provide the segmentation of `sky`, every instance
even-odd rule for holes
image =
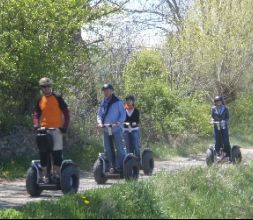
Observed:
[[[144,20],[147,14],[133,14],[129,15],[125,14],[126,15],[114,16],[109,17],[109,21],[107,17],[104,22],[103,20],[103,25],[99,24],[93,25],[93,29],[95,27],[96,31],[95,35],[94,32],[90,32],[89,28],[85,28],[82,34],[83,38],[87,41],[87,39],[98,39],[104,37],[108,37],[112,38],[113,36],[116,38],[123,33],[125,29],[129,30],[133,37],[135,42],[134,41],[135,46],[152,47],[160,47],[165,41],[165,37],[163,32],[157,29],[150,27],[147,30],[147,27],[141,24],[136,24],[135,20],[136,21]],[[152,4],[156,3],[158,0],[131,0],[125,7],[132,10],[139,9],[144,7],[148,7]],[[111,33],[108,36],[108,32],[111,32],[110,27],[104,28],[104,23],[108,22],[114,24],[113,34]],[[123,1],[121,0],[115,0],[118,1]]]
[[[143,29],[139,31],[139,41],[142,42],[143,46],[150,47],[158,47],[164,43],[165,41],[165,37],[163,32],[157,29],[153,28],[147,30],[143,30]],[[150,7],[148,6],[157,2],[157,0],[130,0],[130,1],[127,5],[128,8],[131,9],[139,9],[143,7]],[[143,17],[146,15],[142,15]]]

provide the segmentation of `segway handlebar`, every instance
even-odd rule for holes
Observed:
[[[41,127],[36,130],[41,131],[55,131],[57,129],[55,128],[49,128]]]
[[[226,129],[226,121],[222,120],[223,121],[211,121],[211,124],[216,126],[218,129],[219,130],[224,129],[222,130]]]
[[[117,124],[103,124],[103,126],[102,127],[107,129],[110,137],[111,136],[113,135],[112,129],[115,127],[117,127]]]
[[[133,128],[138,125],[137,124],[136,122],[129,123],[131,122],[124,122],[123,124],[127,126],[129,128]]]

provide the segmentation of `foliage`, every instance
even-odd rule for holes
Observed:
[[[182,31],[175,33],[168,34],[168,44],[164,53],[166,54],[168,66],[171,71],[171,78],[174,86],[179,87],[187,82],[189,91],[206,91],[208,100],[212,100],[213,95],[221,94],[225,96],[228,102],[235,100],[240,92],[245,90],[249,85],[252,75],[252,26],[251,13],[253,5],[251,0],[241,1],[235,0],[229,1],[203,0],[195,0],[183,24]]]
[[[210,106],[206,104],[201,97],[201,95],[187,94],[183,94],[183,92],[175,89],[171,89],[169,82],[166,77],[168,74],[162,57],[158,52],[149,50],[144,50],[134,56],[127,66],[124,73],[125,83],[125,93],[130,93],[136,95],[138,99],[138,107],[141,109],[143,121],[143,127],[154,127],[155,131],[165,136],[169,135],[177,135],[190,132],[193,134],[206,134],[210,131],[208,126],[209,118],[209,110]]]
[[[23,115],[30,114],[36,99],[39,95],[38,90],[38,81],[41,77],[46,76],[51,77],[55,82],[55,89],[60,92],[70,93],[69,89],[70,83],[68,79],[76,80],[75,72],[77,64],[84,63],[87,59],[89,50],[85,47],[85,43],[81,41],[81,28],[84,24],[101,17],[113,10],[108,4],[101,7],[92,8],[87,0],[68,0],[64,1],[56,0],[27,0],[25,1],[11,0],[0,2],[0,15],[1,19],[0,26],[0,103],[1,107],[0,124],[0,130],[8,130],[11,125],[19,123],[22,124]]]

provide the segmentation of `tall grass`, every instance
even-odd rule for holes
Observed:
[[[90,170],[92,167],[98,155],[102,150],[102,146],[101,145],[98,141],[92,139],[87,141],[83,144],[73,146],[73,147],[69,150],[64,151],[64,158],[67,159],[71,159],[77,163],[82,170]],[[30,166],[32,160],[36,160],[40,158],[38,154],[37,156],[33,158],[29,157],[21,158],[14,158],[10,161],[0,161],[0,178],[9,180],[13,180],[17,178],[21,178],[26,176],[26,172]]]
[[[206,139],[202,138],[198,139],[191,143],[186,143],[181,146],[177,147],[172,147],[166,144],[162,144],[158,143],[150,144],[150,147],[152,150],[156,159],[163,160],[168,160],[172,158],[173,157],[179,156],[183,157],[187,157],[191,155],[196,155],[201,153],[205,153],[208,148],[213,141],[211,137],[209,137]]]
[[[108,189],[100,189],[93,191],[88,191],[84,194],[64,197],[57,201],[46,201],[38,203],[32,203],[19,210],[8,210],[0,211],[0,218],[51,218],[55,219],[70,218],[70,219],[77,218],[139,218],[143,219],[162,218],[253,218],[253,190],[252,186],[253,178],[253,164],[236,167],[232,166],[215,166],[211,168],[201,168],[184,171],[175,174],[161,173],[150,179],[137,182],[132,182],[120,185],[116,185]]]
[[[28,168],[30,164],[31,159],[29,158],[13,158],[13,160],[7,161],[1,161],[0,164],[0,178],[9,180],[13,180],[17,178],[21,178],[25,176],[26,171]]]

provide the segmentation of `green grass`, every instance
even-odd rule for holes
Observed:
[[[199,138],[197,139],[191,143],[187,143],[182,145],[182,146],[174,148],[170,146],[167,144],[156,143],[150,144],[150,147],[154,153],[155,158],[158,159],[163,160],[167,159],[168,160],[175,156],[187,157],[191,155],[196,155],[200,153],[205,153],[209,146],[213,144],[214,140],[212,136],[210,138],[210,136],[205,139],[203,138]],[[238,132],[231,132],[230,141],[232,146],[233,145],[238,145],[244,148],[253,147],[253,136],[252,134],[246,135],[248,134],[241,134]]]
[[[97,141],[93,140],[89,140],[83,145],[75,146],[70,150],[65,152],[64,154],[64,158],[67,159],[71,159],[77,163],[83,171],[84,170],[90,170],[92,167],[100,151],[101,152],[102,151],[102,147]],[[30,166],[31,162],[33,159],[35,160],[39,158],[39,154],[37,157],[33,158],[17,158],[10,161],[1,161],[0,164],[0,179],[13,180],[19,178],[25,177],[27,171]]]
[[[83,170],[90,170],[93,166],[95,162],[98,157],[99,153],[103,151],[103,148],[99,140],[91,139],[90,140],[86,142],[86,143],[72,148],[67,152],[66,153],[65,158],[69,158],[76,162],[80,167]]]
[[[183,157],[187,157],[191,155],[196,155],[200,153],[205,153],[207,149],[212,142],[212,140],[213,139],[209,138],[206,140],[202,139],[198,139],[194,141],[195,142],[189,144],[185,144],[182,146],[178,147],[174,147],[174,148],[166,144],[160,144],[158,143],[154,144],[150,144],[151,148],[154,153],[155,158],[161,160],[171,159],[173,157],[179,156]]]
[[[116,185],[108,189],[100,189],[92,191],[88,191],[83,195],[66,196],[54,201],[45,201],[38,203],[31,203],[20,209],[12,209],[0,211],[0,218],[51,218],[55,219],[70,218],[104,218],[108,219],[113,218],[141,218],[145,219],[156,218],[237,218],[253,218],[253,190],[252,186],[253,178],[253,164],[236,167],[236,166],[223,167],[219,166],[211,168],[199,168],[180,172],[172,174],[161,173],[154,177],[144,181],[126,183],[121,185]]]
[[[31,159],[27,158],[21,158],[17,159],[14,159],[10,161],[1,161],[0,164],[0,178],[2,179],[13,180],[19,178],[21,178],[25,176],[26,171],[30,165],[31,161]]]
[[[245,148],[250,148],[248,147],[252,148],[253,146],[253,134],[251,133],[247,135],[248,134],[245,134],[237,132],[238,133],[232,133],[231,138],[231,144],[236,144],[241,146]]]

